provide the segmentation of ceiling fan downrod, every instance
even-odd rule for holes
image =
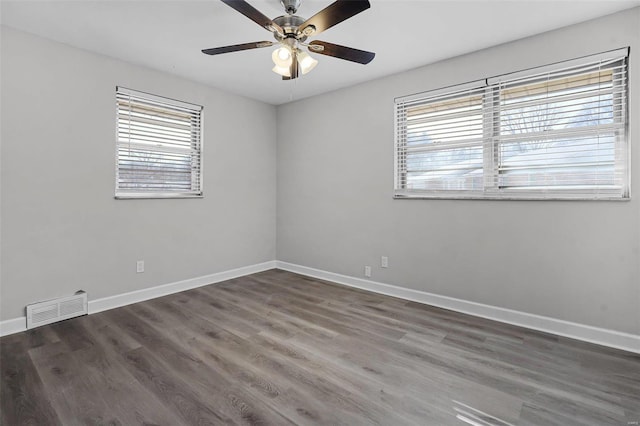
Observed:
[[[283,6],[287,14],[292,15],[294,15],[297,11],[300,5],[300,0],[280,0],[281,5]]]

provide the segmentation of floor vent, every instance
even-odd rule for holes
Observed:
[[[83,291],[79,291],[75,295],[67,297],[63,297],[33,304],[27,305],[26,309],[27,323],[27,329],[29,329],[67,319],[88,314],[87,294]]]

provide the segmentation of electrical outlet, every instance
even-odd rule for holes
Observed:
[[[381,267],[384,268],[388,268],[388,257],[386,256],[382,256],[381,259]]]
[[[365,276],[367,277],[371,277],[371,266],[365,266],[364,271]]]
[[[144,260],[138,260],[136,264],[136,272],[139,273],[143,273],[144,271]]]

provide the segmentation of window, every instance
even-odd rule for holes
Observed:
[[[123,88],[117,86],[116,91],[117,115],[116,198],[150,198],[195,197],[202,196],[202,166],[201,121],[202,107]]]
[[[551,66],[484,80],[441,90],[395,99],[395,197],[400,198],[592,199],[629,199],[629,180],[627,128],[627,48]]]

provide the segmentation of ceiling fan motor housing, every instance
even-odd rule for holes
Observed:
[[[304,18],[294,15],[285,15],[273,19],[274,23],[281,27],[284,33],[284,37],[276,32],[274,35],[276,39],[280,41],[285,38],[294,38],[298,41],[302,42],[306,40],[307,36],[303,33],[298,34],[298,30],[299,26],[305,22]]]

